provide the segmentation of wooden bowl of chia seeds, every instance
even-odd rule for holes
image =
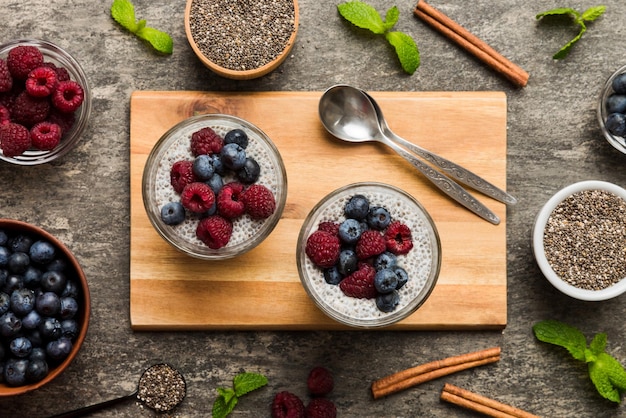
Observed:
[[[536,218],[532,236],[532,245],[536,261],[542,272],[552,285],[565,294],[576,299],[587,301],[600,301],[610,299],[620,295],[626,291],[626,264],[623,259],[626,252],[626,190],[612,183],[591,180],[579,182],[566,187],[555,194],[542,208]]]
[[[184,19],[187,39],[195,54],[206,67],[222,77],[239,80],[253,79],[266,75],[280,66],[290,53],[295,42],[299,20],[298,0],[266,0],[254,1],[232,0],[187,0]]]

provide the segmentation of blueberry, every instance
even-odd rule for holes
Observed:
[[[65,288],[67,281],[65,274],[60,272],[54,271],[47,271],[42,274],[41,280],[41,287],[43,291],[49,292],[53,292],[60,295]]]
[[[217,200],[216,198],[213,202],[213,203],[209,209],[203,213],[202,212],[201,217],[208,217],[214,215],[217,211]]]
[[[345,206],[344,211],[346,217],[355,219],[360,220],[364,220],[368,214],[370,205],[368,200],[365,196],[357,194],[357,195],[352,196]]]
[[[32,310],[21,319],[22,325],[23,328],[28,329],[37,329],[40,325],[42,321],[42,317],[36,310]]]
[[[49,342],[46,347],[46,351],[49,357],[57,361],[65,359],[69,354],[72,348],[72,343],[69,338],[62,337],[60,338]]]
[[[216,174],[223,175],[226,173],[226,170],[219,154],[211,154],[212,163],[214,168],[214,171]]]
[[[8,270],[4,268],[0,268],[0,289],[4,288],[6,283],[7,277],[8,279],[9,274]]]
[[[367,217],[367,222],[371,228],[379,230],[383,230],[390,224],[391,220],[391,216],[387,209],[383,207],[378,206],[370,207]]]
[[[325,282],[332,285],[337,285],[343,280],[343,276],[342,275],[339,271],[336,265],[332,267],[324,269],[324,273],[323,271]]]
[[[339,237],[344,243],[349,244],[353,244],[357,242],[361,235],[362,229],[360,223],[355,219],[349,218],[344,221],[340,224],[338,233]]]
[[[60,306],[59,315],[61,319],[70,319],[74,317],[78,310],[78,304],[75,298],[69,297],[62,297],[60,300]]]
[[[30,361],[41,360],[46,360],[47,356],[47,355],[44,348],[40,347],[33,347],[30,356],[29,354],[29,359]]]
[[[217,195],[222,188],[224,184],[224,182],[222,177],[219,173],[215,173],[212,177],[205,182],[213,191],[213,192]]]
[[[61,323],[57,319],[53,317],[45,317],[40,325],[38,330],[40,333],[42,339],[51,340],[55,340],[62,336],[62,332]]]
[[[26,382],[26,372],[28,365],[29,361],[26,359],[19,359],[11,358],[4,364],[4,379],[6,383],[10,386],[23,386]]]
[[[8,236],[5,230],[0,230],[0,246],[5,246],[8,242]]]
[[[185,220],[185,210],[181,202],[167,202],[161,209],[161,218],[164,223],[168,225],[177,225],[181,223]]]
[[[235,143],[231,143],[223,146],[222,150],[220,152],[220,157],[222,162],[226,168],[234,171],[238,170],[244,166],[246,159],[246,152],[242,147]]]
[[[52,292],[44,292],[36,297],[35,307],[38,313],[39,313],[43,316],[52,316],[56,315],[59,311],[61,306],[59,297],[56,293]]]
[[[394,291],[388,293],[380,294],[376,297],[376,305],[379,310],[383,312],[390,312],[394,311],[399,303],[399,296],[396,290],[392,290]]]
[[[26,315],[34,309],[35,301],[35,294],[33,290],[25,288],[21,288],[13,291],[10,298],[11,300],[11,309],[14,313],[20,317],[22,317]]]
[[[68,319],[61,321],[61,328],[63,336],[73,340],[77,337],[79,333],[79,329],[78,324],[74,319]]]
[[[349,275],[358,269],[358,259],[356,253],[351,249],[345,249],[340,252],[338,263],[337,266],[339,272],[344,276]]]
[[[402,288],[408,281],[409,277],[408,274],[405,269],[399,266],[395,266],[393,269],[394,272],[398,278],[398,281],[396,289],[398,290]]]
[[[226,133],[224,137],[224,144],[228,144],[233,143],[238,144],[242,148],[247,148],[249,140],[248,135],[241,129],[234,129]]]
[[[10,337],[15,335],[22,329],[21,321],[13,312],[9,311],[0,316],[0,335],[6,337]]]
[[[47,241],[39,240],[34,242],[31,246],[29,250],[29,255],[31,260],[36,263],[43,264],[48,264],[55,258],[56,252],[54,245]]]
[[[11,352],[15,357],[24,358],[29,356],[32,350],[32,344],[30,340],[25,337],[17,337],[10,341],[9,348]]]
[[[203,154],[196,157],[193,162],[192,169],[193,172],[199,180],[207,180],[214,174],[215,170],[213,164],[213,160],[210,155]]]
[[[254,158],[248,157],[245,161],[244,166],[237,171],[237,177],[242,183],[247,184],[251,184],[257,181],[260,175],[261,170],[259,164]]]
[[[613,113],[622,113],[622,114],[626,113],[626,95],[622,94],[612,94],[606,98],[606,110],[608,114]]]
[[[2,292],[0,292],[0,315],[1,315],[7,312],[10,308],[10,298],[9,294]]]
[[[626,94],[626,73],[623,73],[618,75],[613,79],[612,83],[612,87],[615,92],[621,94]]]
[[[398,282],[398,278],[395,272],[391,269],[386,268],[376,272],[374,280],[374,285],[377,291],[381,293],[389,293],[396,289]]]
[[[67,263],[65,259],[61,258],[57,258],[54,260],[45,267],[49,271],[54,271],[63,272],[65,271],[67,267]]]
[[[43,335],[39,329],[42,326],[40,325],[38,329],[27,330],[24,332],[24,336],[26,336],[31,342],[34,348],[41,348],[44,341]]]
[[[33,242],[33,240],[29,235],[19,234],[12,237],[8,240],[8,245],[12,252],[19,252],[28,253],[31,246]]]
[[[30,263],[30,258],[27,253],[23,252],[14,252],[9,256],[8,265],[9,271],[18,274],[25,272]]]
[[[611,134],[622,137],[626,136],[626,115],[619,113],[611,113],[607,118],[605,124],[606,128]]]
[[[23,276],[16,274],[10,274],[6,279],[5,283],[3,287],[2,291],[10,295],[14,290],[20,289],[24,287],[24,280]]]
[[[389,251],[385,251],[374,259],[373,265],[376,271],[378,271],[387,268],[394,268],[397,263],[397,256]]]
[[[0,266],[7,266],[11,252],[10,251],[7,247],[2,246],[1,248],[0,246]]]
[[[40,381],[44,379],[48,375],[49,369],[48,365],[46,361],[41,359],[36,359],[34,360],[30,359],[26,371],[26,380],[31,383],[35,383]]]
[[[79,294],[79,290],[78,286],[74,280],[67,280],[67,282],[65,288],[61,293],[61,297],[70,297],[77,298]]]
[[[42,271],[36,267],[31,264],[22,275],[25,288],[33,289],[38,288],[41,284]]]

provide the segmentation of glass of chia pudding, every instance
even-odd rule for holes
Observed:
[[[626,190],[614,184],[602,181],[591,180],[578,182],[563,188],[550,198],[537,215],[532,234],[532,246],[536,261],[543,274],[553,286],[563,293],[573,298],[586,301],[598,301],[605,300],[618,296],[626,291],[626,264],[623,257],[626,252]]]
[[[432,219],[423,206],[414,198],[403,190],[387,184],[372,182],[350,184],[340,188],[327,195],[312,209],[302,225],[298,240],[296,255],[299,274],[303,286],[314,303],[327,315],[342,324],[358,328],[377,328],[391,325],[413,314],[427,299],[435,286],[439,275],[441,262],[441,246],[438,232]],[[378,304],[377,297],[348,296],[342,289],[342,284],[336,280],[329,279],[325,268],[319,266],[307,254],[310,236],[322,228],[321,225],[331,223],[340,228],[348,218],[345,209],[347,204],[354,196],[365,197],[369,203],[370,213],[381,208],[389,215],[390,223],[388,227],[382,226],[378,228],[363,226],[363,230],[374,229],[384,237],[394,223],[406,226],[410,232],[410,250],[394,255],[394,265],[400,266],[406,273],[408,280],[394,291],[397,295],[392,307],[388,309],[381,308]],[[377,264],[378,256],[367,257],[367,252],[362,258],[359,254],[359,270],[363,264],[377,265],[376,270],[381,266]],[[349,252],[351,245],[344,243],[340,238],[342,253],[346,247]],[[345,272],[340,281],[346,281],[352,273]],[[388,246],[382,257],[390,251]],[[356,252],[359,253],[358,242]]]
[[[192,257],[208,260],[228,259],[250,251],[261,243],[273,230],[281,217],[285,205],[287,193],[287,176],[281,155],[275,145],[267,135],[256,126],[238,117],[222,114],[204,114],[190,117],[169,129],[157,142],[149,154],[143,173],[142,188],[144,206],[150,221],[161,237],[175,248]],[[261,219],[245,213],[228,219],[233,228],[227,243],[217,248],[212,248],[197,235],[198,225],[206,218],[219,216],[215,209],[221,192],[211,184],[211,180],[194,180],[194,183],[210,184],[214,192],[214,208],[204,213],[194,213],[185,208],[183,221],[171,225],[164,221],[162,209],[169,203],[183,203],[183,193],[177,193],[174,189],[171,178],[173,165],[179,161],[193,161],[197,158],[192,150],[191,143],[192,135],[208,127],[222,139],[231,131],[243,131],[248,140],[244,150],[246,158],[252,158],[258,163],[256,180],[245,183],[245,189],[252,185],[261,187],[271,192],[276,207],[271,214]],[[222,184],[241,183],[235,171],[224,169],[220,176]]]

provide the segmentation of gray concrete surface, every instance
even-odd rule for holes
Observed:
[[[579,180],[600,179],[626,186],[625,157],[605,142],[596,122],[595,108],[601,84],[625,60],[626,6],[621,0],[606,0],[607,14],[592,25],[566,61],[554,62],[550,56],[577,33],[574,26],[537,24],[535,14],[554,7],[567,6],[582,10],[596,2],[456,0],[430,2],[532,74],[528,86],[519,90],[413,17],[414,0],[370,1],[380,12],[396,4],[401,11],[397,28],[413,36],[421,50],[422,64],[412,77],[402,73],[385,41],[357,33],[338,16],[335,1],[300,0],[300,32],[291,56],[276,72],[257,80],[235,81],[218,78],[199,63],[187,43],[183,25],[184,1],[135,0],[137,16],[174,37],[175,49],[172,56],[159,56],[117,25],[109,15],[110,1],[72,0],[2,0],[0,42],[20,38],[46,38],[70,50],[83,64],[93,87],[94,107],[90,127],[78,147],[61,161],[40,167],[22,168],[1,164],[0,215],[38,224],[61,238],[79,257],[89,278],[93,304],[91,325],[83,350],[66,372],[42,390],[16,398],[0,400],[0,417],[41,417],[132,392],[143,368],[157,359],[178,364],[189,382],[188,396],[174,417],[209,417],[217,386],[228,386],[233,375],[244,370],[266,373],[270,386],[242,398],[232,417],[267,417],[273,393],[288,389],[304,397],[306,373],[313,365],[324,364],[336,373],[336,387],[332,397],[343,417],[471,417],[477,415],[440,402],[441,379],[382,400],[372,401],[368,391],[369,382],[388,370],[494,345],[502,346],[503,356],[497,365],[465,372],[452,378],[451,382],[547,417],[626,417],[625,409],[599,398],[588,378],[585,365],[570,360],[564,352],[535,341],[530,326],[538,320],[554,318],[576,325],[588,335],[606,331],[610,353],[626,364],[625,295],[604,303],[582,303],[561,295],[544,280],[533,259],[529,240],[533,219],[542,204],[559,188]],[[321,90],[339,81],[372,90],[424,91],[505,91],[508,101],[508,190],[521,201],[507,213],[508,327],[502,332],[132,332],[129,322],[129,97],[134,90],[283,90],[290,91]],[[145,417],[154,415],[130,401],[96,416]]]

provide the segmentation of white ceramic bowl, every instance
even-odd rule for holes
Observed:
[[[532,246],[535,258],[538,265],[544,275],[553,286],[563,293],[573,298],[585,301],[600,301],[610,299],[620,295],[626,291],[626,279],[623,279],[611,286],[600,290],[591,290],[578,287],[568,283],[560,277],[554,270],[550,264],[546,256],[546,249],[544,246],[544,232],[550,216],[558,205],[573,194],[587,190],[597,190],[610,192],[626,200],[626,190],[612,183],[601,181],[589,180],[591,181],[583,181],[567,186],[559,191],[549,199],[539,212],[536,218],[532,234]]]

